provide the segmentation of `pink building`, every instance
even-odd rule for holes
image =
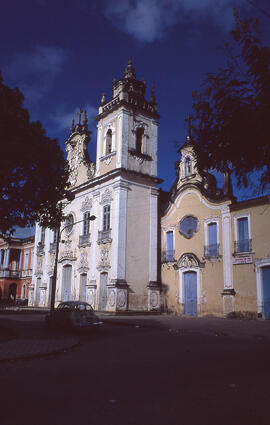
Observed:
[[[0,300],[5,301],[14,302],[17,300],[28,300],[28,289],[32,280],[32,264],[34,245],[34,236],[23,238],[11,237],[7,240],[0,238]]]

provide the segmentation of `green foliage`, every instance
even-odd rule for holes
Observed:
[[[202,85],[202,90],[193,93],[194,122],[193,127],[198,142],[197,149],[197,154],[201,159],[201,168],[213,168],[223,172],[230,169],[235,173],[239,185],[247,186],[247,174],[255,170],[261,170],[261,191],[265,184],[270,182],[270,93],[270,50],[268,46],[263,46],[261,40],[256,36],[257,32],[258,21],[252,18],[243,20],[235,10],[235,28],[232,32],[232,43],[226,45],[228,62],[226,67],[215,74],[208,74]]]
[[[52,139],[47,136],[40,122],[31,122],[28,111],[22,107],[24,98],[18,88],[12,89],[4,85],[0,73],[0,132],[1,146],[0,169],[0,188],[1,192],[0,209],[0,231],[3,235],[10,233],[15,225],[23,227],[33,225],[37,220],[45,227],[56,228],[62,217],[62,208],[59,202],[65,196],[67,188],[68,168],[63,153],[56,139]]]

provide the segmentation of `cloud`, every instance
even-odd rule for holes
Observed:
[[[197,20],[203,17],[211,20],[220,27],[225,30],[231,28],[233,21],[233,8],[244,3],[244,0],[234,0],[233,5],[231,0],[116,0],[112,3],[110,0],[106,0],[105,15],[111,22],[115,26],[123,30],[139,41],[144,42],[152,42],[158,39],[165,37],[169,29],[178,22],[183,22],[188,18],[190,20]]]
[[[78,110],[79,112],[80,107],[76,107],[73,111],[69,111],[63,110],[59,112],[59,111],[50,117],[51,121],[53,122],[56,127],[56,131],[61,131],[66,130],[70,128],[72,123],[72,120],[75,119],[75,123],[79,122],[78,121]],[[82,107],[81,108],[82,110],[87,112],[88,120],[88,126],[91,131],[94,131],[96,126],[95,118],[98,112],[96,107],[94,107],[89,104],[87,104]]]
[[[55,80],[61,73],[68,56],[67,52],[63,49],[59,47],[35,46],[31,51],[18,53],[7,67],[4,68],[5,77],[11,85],[18,85],[28,102],[35,103],[45,96],[49,90],[53,87]]]

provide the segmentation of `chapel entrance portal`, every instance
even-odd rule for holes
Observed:
[[[184,283],[185,305],[185,314],[189,316],[197,316],[197,273],[193,271],[188,271],[184,273]]]

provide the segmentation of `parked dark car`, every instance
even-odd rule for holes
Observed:
[[[54,328],[58,328],[77,329],[89,327],[94,327],[101,324],[101,322],[91,306],[88,303],[79,301],[67,301],[65,302],[61,302],[51,315],[49,314],[45,316],[45,321],[48,326]]]

